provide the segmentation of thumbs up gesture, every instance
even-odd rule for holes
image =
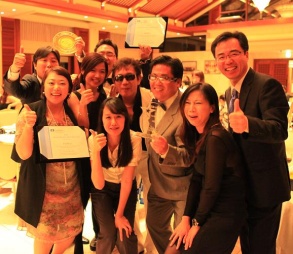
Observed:
[[[26,60],[25,54],[22,52],[24,52],[24,48],[22,46],[20,49],[20,52],[15,54],[13,62],[10,68],[11,72],[16,73],[20,71],[22,67],[23,68],[24,67]]]
[[[234,113],[233,111],[230,115],[229,113],[229,122],[230,126],[233,130],[235,133],[239,133],[240,134],[246,131],[248,131],[248,120],[244,113],[241,109],[239,105],[239,99],[235,99],[234,104]]]
[[[75,45],[74,43],[75,47],[76,53],[77,56],[81,56],[83,55],[83,51],[85,47],[85,43],[83,39],[81,38],[83,37],[78,36],[80,37],[76,37],[75,40]]]
[[[24,104],[24,116],[25,124],[27,127],[31,127],[31,128],[35,125],[37,118],[36,112],[31,110],[31,108],[26,104]]]
[[[93,151],[96,152],[100,152],[102,149],[107,143],[107,139],[105,135],[105,134],[102,133],[98,134],[97,133],[97,132],[92,130],[91,128],[90,130],[89,130],[91,134],[93,137]]]
[[[86,89],[84,85],[81,83],[80,82],[80,87],[79,91],[81,95],[80,104],[83,106],[87,105],[91,102],[94,101],[94,95],[92,90],[90,89]]]

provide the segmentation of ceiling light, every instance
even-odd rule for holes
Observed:
[[[14,12],[17,10],[14,8],[11,10]]]
[[[2,15],[4,15],[4,12],[2,10],[0,13]]]
[[[258,9],[260,12],[264,11],[264,10],[269,4],[270,0],[253,0],[254,4]]]

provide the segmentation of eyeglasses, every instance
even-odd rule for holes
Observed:
[[[120,74],[114,77],[114,81],[118,82],[122,82],[124,78],[128,81],[130,81],[134,80],[136,76],[134,75],[136,74],[132,74],[128,73],[130,74],[122,75]]]
[[[226,56],[222,54],[222,55],[217,56],[216,60],[219,62],[224,62],[227,58],[228,56],[230,60],[231,59],[234,59],[238,57],[238,56],[242,54],[242,52],[237,50],[232,50],[234,51],[230,51]]]
[[[166,76],[159,76],[161,77],[153,75],[149,75],[148,77],[149,81],[154,81],[159,80],[161,82],[176,81],[177,79],[178,78],[173,78]]]
[[[115,53],[107,51],[108,52],[102,51],[100,52],[96,52],[99,54],[103,56],[112,57],[116,56],[115,55]]]

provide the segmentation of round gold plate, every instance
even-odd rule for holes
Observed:
[[[58,33],[53,37],[53,42],[54,46],[60,53],[61,54],[71,54],[75,53],[76,49],[75,48],[75,38],[78,37],[77,35],[71,32],[67,31],[63,31]]]

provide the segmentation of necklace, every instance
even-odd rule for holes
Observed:
[[[50,109],[48,105],[47,104],[48,111],[53,121],[53,123],[55,126],[59,126],[63,124],[61,122],[57,122],[53,115],[51,110]],[[63,120],[65,120],[65,125],[67,125],[67,121],[65,113],[65,110],[63,106]]]
[[[51,111],[48,105],[47,104],[48,111],[53,121],[52,120],[53,125],[58,126],[62,125],[62,123],[58,123],[54,117],[54,116]],[[65,162],[62,162],[63,166],[63,171],[65,186],[67,183],[66,167],[66,166]],[[67,121],[65,113],[65,110],[63,106],[63,119],[65,122],[66,127],[67,125]]]

